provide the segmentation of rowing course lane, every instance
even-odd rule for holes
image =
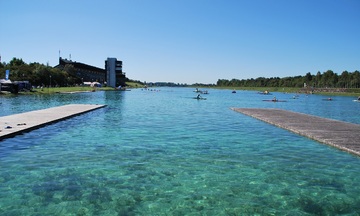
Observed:
[[[337,148],[356,155],[360,157],[360,125],[329,119],[319,117],[285,110],[277,109],[249,108],[230,108],[233,110],[271,124],[317,141]]]
[[[0,117],[0,140],[7,138],[16,136],[16,135],[36,129],[52,123],[63,120],[68,118],[98,109],[107,106],[103,105],[81,104],[70,104],[46,109],[32,111],[24,113],[17,114],[6,116]]]

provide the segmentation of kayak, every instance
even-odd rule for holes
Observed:
[[[271,102],[288,102],[285,100],[275,100],[269,99],[271,100],[264,100],[262,101]]]
[[[206,100],[206,98],[199,98],[195,97],[192,99],[202,100]]]

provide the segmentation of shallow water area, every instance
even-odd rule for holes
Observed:
[[[139,89],[123,92],[114,91],[44,96],[21,96],[1,98],[0,116],[72,103],[106,104],[107,107],[65,120],[0,142],[0,215],[7,215],[287,215],[358,215],[360,203],[360,158],[230,110],[230,107],[257,107],[279,108],[360,124],[360,103],[354,103],[350,97],[334,97],[333,101],[322,100],[325,96],[311,95],[301,95],[294,100],[292,94],[274,93],[270,96],[260,95],[252,91],[238,91],[233,95],[230,90],[210,89],[206,100],[194,100],[195,94],[191,88],[154,88],[149,90]],[[283,103],[264,102],[263,99],[270,99],[275,95],[278,99],[287,100]]]

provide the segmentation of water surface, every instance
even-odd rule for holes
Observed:
[[[252,91],[238,91],[233,95],[230,90],[209,90],[210,95],[203,95],[207,100],[193,100],[196,95],[191,88],[160,88],[152,91],[139,89],[123,92],[117,91],[59,95],[1,97],[0,116],[72,103],[108,104],[107,107],[38,129],[0,142],[0,215],[7,215],[358,215],[360,203],[360,161],[358,157],[300,136],[233,111],[229,107],[256,107],[279,108],[360,124],[360,103],[353,102],[351,97],[333,97],[334,101],[324,101],[325,96],[301,95],[295,100],[291,94],[274,93],[270,96],[260,95]],[[283,103],[264,102],[263,99],[271,99],[274,95],[279,99],[288,100]]]

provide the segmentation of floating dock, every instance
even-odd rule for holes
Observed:
[[[337,148],[356,155],[360,157],[360,125],[329,119],[319,117],[285,110],[277,109],[244,108],[230,108],[233,110],[271,124],[317,141]]]
[[[65,105],[46,109],[33,111],[17,114],[6,116],[0,117],[0,140],[7,138],[16,136],[16,135],[36,129],[52,123],[56,122],[78,115],[97,109],[107,106],[104,105],[78,104],[68,104],[70,105]]]

